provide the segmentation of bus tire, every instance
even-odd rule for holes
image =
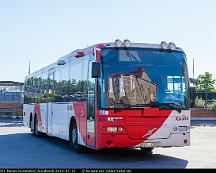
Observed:
[[[84,153],[84,147],[78,144],[78,130],[77,125],[75,121],[73,121],[71,125],[70,132],[70,138],[69,142],[71,147],[73,148],[75,152],[79,154]]]
[[[148,154],[152,154],[153,152],[153,148],[141,148],[141,151],[144,153]]]

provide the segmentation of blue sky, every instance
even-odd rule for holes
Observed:
[[[0,80],[6,80],[23,81],[28,72],[28,62],[31,61],[31,71],[37,70],[55,61],[62,56],[78,48],[82,48],[96,43],[113,41],[117,38],[123,39],[127,38],[133,42],[159,43],[163,40],[175,42],[177,46],[182,47],[187,55],[190,77],[192,77],[192,59],[195,58],[195,77],[206,71],[213,73],[214,78],[216,78],[215,52],[216,32],[216,0],[183,0],[179,1],[169,0],[111,0],[107,1],[95,0],[88,1],[82,0],[0,0],[0,58],[1,62],[0,71]]]

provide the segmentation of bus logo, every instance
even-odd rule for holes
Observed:
[[[109,112],[104,110],[100,110],[100,115],[108,115],[109,113]]]

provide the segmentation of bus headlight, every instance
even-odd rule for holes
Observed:
[[[125,130],[121,127],[119,127],[118,130],[118,132],[123,132]]]
[[[112,132],[110,133],[115,132],[119,132],[124,133],[125,131],[126,130],[122,127],[112,126],[114,127],[107,127],[107,132]]]
[[[118,130],[118,128],[116,127],[107,127],[107,132],[117,132]]]

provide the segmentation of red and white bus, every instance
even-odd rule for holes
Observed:
[[[114,42],[97,44],[83,49],[76,50],[61,58],[56,62],[29,75],[25,78],[24,101],[23,119],[25,125],[31,128],[33,135],[38,136],[42,133],[67,140],[75,150],[77,152],[82,152],[85,147],[96,149],[115,148],[141,148],[142,151],[150,151],[156,147],[165,147],[186,146],[190,146],[190,134],[189,83],[186,56],[182,49],[178,47],[173,43],[162,42],[160,44],[133,43],[128,40],[122,41],[118,39]]]

